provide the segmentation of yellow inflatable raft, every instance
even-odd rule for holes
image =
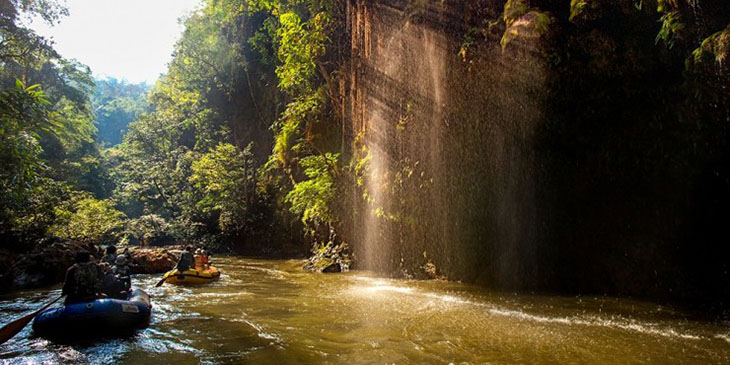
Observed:
[[[220,278],[220,271],[212,265],[205,269],[192,268],[181,272],[176,269],[169,271],[164,275],[166,283],[177,284],[204,284],[212,282]]]

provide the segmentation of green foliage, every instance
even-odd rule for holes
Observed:
[[[170,232],[171,230],[170,223],[161,216],[154,214],[147,214],[134,219],[130,219],[125,232],[127,239],[130,243],[139,243],[143,245],[152,245],[160,243],[170,243]]]
[[[121,237],[124,225],[125,215],[114,208],[114,203],[109,200],[98,200],[91,197],[87,194],[77,194],[71,201],[56,208],[57,222],[51,229],[52,233],[62,238],[94,244],[105,244],[116,243]]]
[[[201,158],[193,163],[190,181],[197,188],[203,191],[203,198],[197,203],[204,213],[215,211],[219,216],[219,227],[224,234],[234,235],[246,230],[252,221],[257,198],[256,193],[256,184],[257,184],[255,163],[251,152],[252,148],[251,144],[243,151],[230,144],[220,144],[213,150],[201,156]]]
[[[514,21],[510,23],[511,25],[506,29],[500,42],[503,49],[504,49],[512,42],[518,39],[537,39],[545,36],[549,31],[551,26],[556,20],[548,13],[536,10],[532,10],[521,16],[522,17],[518,23]]]
[[[715,33],[703,40],[699,47],[692,52],[692,55],[688,63],[688,67],[689,69],[691,64],[698,65],[703,63],[721,65],[726,62],[730,54],[730,24],[723,30]]]
[[[325,90],[323,86],[311,93],[299,96],[287,105],[287,109],[283,112],[278,124],[273,127],[280,125],[277,135],[275,136],[274,153],[279,164],[287,169],[290,165],[301,152],[304,147],[301,143],[309,141],[303,140],[304,134],[304,129],[310,129],[316,123],[322,119],[327,96]]]
[[[217,235],[236,242],[248,240],[254,235],[283,236],[295,224],[285,199],[288,195],[306,222],[332,222],[334,215],[329,209],[338,155],[325,154],[318,142],[318,129],[330,122],[327,53],[333,26],[331,17],[332,1],[298,0],[293,1],[211,0],[184,20],[185,31],[177,43],[167,73],[147,92],[145,85],[132,85],[112,79],[93,81],[87,66],[60,58],[49,41],[15,24],[20,14],[36,14],[53,23],[66,11],[52,0],[19,0],[0,10],[0,31],[4,46],[0,50],[0,85],[18,85],[0,93],[2,116],[0,156],[5,167],[2,173],[2,198],[6,198],[1,221],[3,231],[35,232],[95,243],[122,238],[134,243],[152,244],[177,240],[216,240]],[[263,174],[259,166],[272,146],[275,164]],[[94,117],[98,127],[98,141],[112,146],[103,150],[95,141]],[[327,174],[315,165],[319,157],[329,166]]]
[[[299,163],[308,179],[295,184],[292,190],[287,195],[285,200],[291,204],[291,211],[301,217],[302,222],[306,225],[317,227],[324,224],[332,224],[335,220],[334,212],[332,208],[332,204],[335,198],[337,189],[333,172],[333,168],[337,163],[339,158],[339,154],[328,153],[324,156],[318,155],[309,156],[301,159]]]
[[[169,237],[185,240],[206,239],[214,234],[238,235],[251,217],[249,211],[254,203],[248,204],[254,199],[256,163],[251,146],[242,151],[230,143],[246,144],[255,140],[261,124],[261,115],[246,112],[258,108],[254,87],[257,83],[256,75],[248,71],[255,65],[246,58],[252,53],[249,27],[263,20],[251,20],[252,14],[245,9],[245,2],[240,0],[208,1],[203,8],[185,20],[185,31],[176,45],[173,59],[166,74],[149,92],[150,111],[129,124],[123,142],[114,148],[115,160],[111,174],[118,183],[114,195],[123,210],[132,218],[158,217],[168,223],[159,225],[141,224],[152,220],[147,218],[134,224],[140,229],[131,236],[145,242],[152,242]],[[243,100],[252,100],[249,104],[239,105]]]
[[[270,16],[253,41],[257,50],[264,54],[270,49],[274,50],[278,60],[276,71],[280,89],[292,98],[272,128],[275,132],[273,153],[264,169],[265,180],[275,182],[278,186],[276,190],[283,193],[279,205],[290,204],[289,211],[300,219],[315,242],[330,242],[334,236],[336,210],[333,206],[337,188],[336,179],[339,154],[328,152],[332,145],[330,138],[332,116],[330,108],[331,91],[334,86],[333,75],[327,70],[328,58],[338,24],[332,17],[338,2],[313,0],[279,1],[275,0],[263,1],[248,0],[249,7],[258,11],[268,11]],[[285,178],[277,178],[276,174],[283,174]]]
[[[91,100],[96,120],[98,131],[98,140],[102,143],[107,143],[112,146],[121,143],[123,135],[126,131],[128,124],[137,119],[137,117],[146,111],[148,107],[146,99],[146,94],[149,87],[145,84],[130,84],[123,81],[119,81],[113,78],[109,78],[105,80],[96,80],[93,98]]]
[[[281,65],[277,67],[276,72],[280,80],[279,87],[290,93],[312,91],[317,59],[325,53],[325,44],[328,40],[326,33],[330,18],[326,12],[320,12],[311,17],[308,21],[303,22],[299,15],[294,12],[286,12],[279,16],[280,25],[277,31],[279,42],[278,55]]]
[[[110,201],[98,204],[86,193],[89,200],[75,208],[70,199],[75,189],[87,189],[103,196],[103,191],[94,187],[107,186],[98,149],[93,145],[95,130],[89,101],[89,97],[93,83],[89,68],[79,63],[63,59],[52,47],[52,43],[18,23],[21,16],[41,18],[52,25],[68,12],[55,0],[10,0],[0,7],[0,97],[0,162],[3,166],[0,176],[0,234],[11,239],[2,245],[15,249],[23,249],[24,244],[57,232],[70,223],[74,225],[64,232],[74,232],[86,236],[84,219],[92,221],[97,213],[104,213],[106,208],[112,209]]]
[[[594,1],[584,0],[571,0],[570,7],[570,13],[569,20],[572,22],[576,22],[580,18],[584,18],[588,17],[585,13],[598,7],[598,3]]]
[[[12,201],[17,202],[22,200],[32,188],[44,166],[40,156],[42,149],[39,142],[41,132],[53,132],[56,127],[48,117],[48,101],[38,84],[27,87],[18,79],[15,88],[0,92],[0,145],[0,158],[3,168],[0,172],[0,187],[4,201],[8,202]]]
[[[54,25],[63,16],[69,15],[66,7],[55,1],[49,0],[5,0],[0,8],[0,23],[4,26],[13,25],[20,14],[24,14],[29,18],[33,16],[39,17],[49,24]]]
[[[660,20],[661,28],[656,37],[656,43],[663,42],[670,48],[673,48],[677,42],[683,37],[683,31],[685,30],[686,26],[684,22],[683,15],[678,11],[671,11],[662,15]]]
[[[527,0],[509,0],[505,3],[503,15],[503,19],[507,27],[511,26],[519,17],[525,14],[530,10],[529,1]]]
[[[277,19],[272,17],[266,17],[261,26],[248,41],[254,51],[255,50],[261,58],[261,62],[266,65],[274,65],[277,59],[278,42],[277,31]]]
[[[15,244],[24,244],[48,235],[50,226],[56,221],[56,208],[70,199],[70,189],[67,184],[44,177],[39,177],[24,194],[21,199],[16,201],[4,200],[0,214],[0,227],[4,233],[16,236],[20,242],[5,242],[6,247],[23,249],[21,247],[11,247]]]

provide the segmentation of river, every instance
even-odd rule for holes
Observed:
[[[319,364],[357,364],[370,363],[423,364],[610,363],[675,364],[730,363],[730,324],[688,320],[682,313],[655,304],[611,298],[541,296],[494,293],[481,288],[454,282],[392,280],[357,272],[342,274],[313,274],[304,272],[298,260],[276,261],[227,257],[214,259],[223,274],[220,281],[206,286],[184,287],[166,284],[159,288],[152,288],[160,275],[138,275],[135,284],[149,291],[153,302],[153,318],[150,326],[131,337],[65,344],[56,344],[32,336],[30,325],[16,337],[0,347],[0,363],[109,363],[132,364],[163,363],[188,364],[200,363]],[[0,297],[0,322],[4,323],[58,295],[60,289],[27,291]]]

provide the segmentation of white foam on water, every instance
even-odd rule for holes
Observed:
[[[249,295],[253,295],[252,293],[246,292],[226,293],[212,293],[208,292],[206,293],[202,293],[196,294],[196,296],[209,297],[217,298],[220,297],[236,297]]]
[[[233,322],[246,323],[257,331],[258,336],[265,339],[274,341],[278,343],[283,343],[282,338],[277,335],[273,333],[266,331],[264,327],[249,320],[244,318],[234,318],[229,320],[229,321]]]
[[[493,315],[515,318],[520,320],[541,323],[551,323],[570,326],[596,326],[616,329],[651,335],[688,340],[698,340],[707,339],[707,337],[685,332],[681,332],[671,328],[662,327],[658,324],[642,323],[629,319],[619,317],[609,319],[596,316],[580,317],[545,316],[526,313],[522,311],[498,307],[488,304],[475,302],[452,295],[445,295],[429,292],[420,292],[411,287],[397,286],[383,280],[364,277],[355,277],[356,280],[370,282],[370,286],[364,288],[364,292],[379,292],[383,291],[424,297],[441,301],[450,304],[486,307],[488,312]],[[714,336],[730,342],[730,335],[718,335]]]
[[[198,355],[202,354],[204,352],[194,347],[189,346],[181,342],[164,339],[154,339],[150,338],[142,341],[138,341],[137,345],[146,351],[157,353],[190,353]]]
[[[491,308],[488,312],[494,315],[506,316],[523,320],[541,323],[554,323],[566,325],[598,326],[603,327],[620,329],[635,332],[672,338],[679,338],[689,340],[699,340],[704,337],[692,334],[679,332],[671,328],[661,328],[654,324],[643,324],[626,319],[619,320],[596,317],[552,317],[529,314],[521,311],[498,308]]]

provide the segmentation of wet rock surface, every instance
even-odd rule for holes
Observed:
[[[132,260],[132,264],[131,266],[133,274],[146,274],[163,273],[172,269],[175,265],[179,257],[166,248],[156,248],[154,249],[138,249],[131,252]]]
[[[305,262],[303,269],[310,272],[332,273],[347,272],[351,266],[351,261],[348,247],[344,244],[335,245],[333,244],[329,244],[316,250],[312,256]]]

